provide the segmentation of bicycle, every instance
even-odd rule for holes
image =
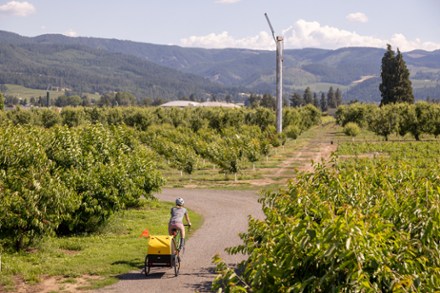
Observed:
[[[144,268],[144,272],[147,277],[150,272],[151,267],[170,267],[174,268],[174,272],[176,277],[178,276],[180,269],[181,260],[180,255],[180,245],[181,239],[180,230],[176,229],[172,229],[172,235],[168,235],[150,236],[148,252],[145,258]],[[188,232],[191,226],[187,224],[183,225],[189,227]]]

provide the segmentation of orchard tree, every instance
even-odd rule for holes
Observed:
[[[259,104],[263,107],[271,109],[276,109],[276,98],[269,94],[264,94],[261,100],[261,104]]]
[[[136,97],[130,93],[126,92],[117,92],[115,96],[115,100],[118,106],[128,106],[135,105],[136,103]]]
[[[0,110],[4,110],[5,101],[4,97],[2,93],[0,93]]]
[[[413,104],[414,102],[414,97],[411,82],[409,78],[409,71],[401,53],[397,48],[397,56],[392,49],[391,45],[387,44],[387,50],[382,58],[381,73],[382,82],[379,87],[382,99],[381,101],[381,105],[392,103],[399,103],[403,102]]]
[[[371,120],[369,124],[369,129],[377,135],[384,137],[385,140],[388,141],[388,137],[393,133],[398,133],[399,122],[400,116],[396,109],[395,105],[389,104],[379,108],[371,108],[372,111],[371,116]]]

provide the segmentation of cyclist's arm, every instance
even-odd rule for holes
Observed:
[[[185,217],[187,222],[189,226],[191,226],[191,222],[189,216],[188,212],[187,214],[186,212]]]

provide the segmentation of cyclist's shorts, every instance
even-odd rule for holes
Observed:
[[[171,234],[172,236],[172,231],[173,229],[177,229],[180,230],[182,236],[183,234],[184,236],[184,227],[183,223],[178,223],[178,222],[176,223],[170,222],[168,228],[170,236]]]

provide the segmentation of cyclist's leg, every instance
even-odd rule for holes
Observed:
[[[183,223],[170,223],[169,226],[169,234],[172,235],[173,235],[173,230],[176,229],[180,231],[180,238],[178,242],[179,244],[180,242],[179,247],[175,247],[179,250],[182,250],[184,246],[185,238],[185,229]]]
[[[183,223],[178,223],[174,225],[180,230],[181,239],[180,240],[180,245],[179,250],[182,250],[184,248],[185,240],[185,229]]]

